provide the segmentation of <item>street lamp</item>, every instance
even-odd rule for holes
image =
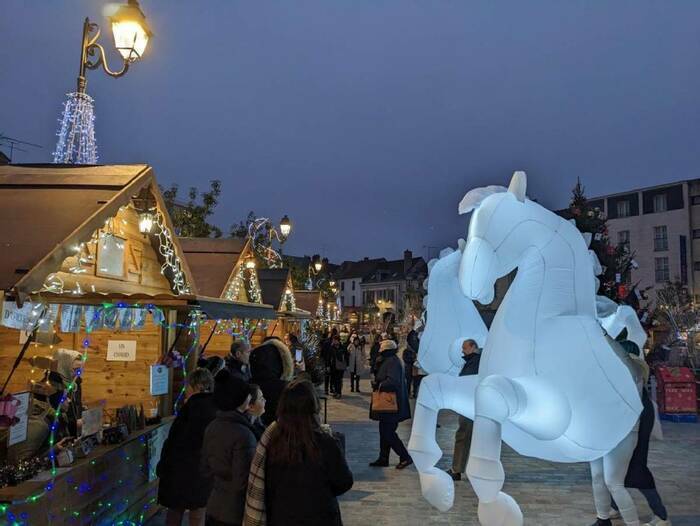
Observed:
[[[283,240],[279,240],[283,243],[289,235],[292,229],[292,225],[290,220],[286,214],[280,221],[280,232],[282,236]]]
[[[84,22],[79,75],[77,81],[77,93],[84,93],[86,86],[86,69],[96,70],[101,66],[107,74],[113,77],[121,77],[128,71],[130,64],[142,58],[152,33],[141,10],[137,0],[128,0],[127,4],[118,5],[109,18],[112,28],[115,46],[123,58],[123,65],[121,70],[113,71],[108,67],[105,51],[102,45],[96,42],[100,35],[100,27],[86,18]]]
[[[316,272],[317,273],[321,271],[323,267],[323,264],[319,255],[313,255],[312,260],[313,266]]]

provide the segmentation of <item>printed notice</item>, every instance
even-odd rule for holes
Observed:
[[[153,396],[163,395],[168,393],[169,387],[169,368],[163,365],[150,365],[150,394]]]
[[[15,415],[20,421],[10,427],[8,438],[8,447],[26,440],[27,436],[28,418],[28,413],[30,396],[30,392],[20,392],[22,393],[12,394],[13,397],[20,401],[20,404]]]
[[[106,361],[136,361],[136,341],[114,340],[109,340],[108,344]]]

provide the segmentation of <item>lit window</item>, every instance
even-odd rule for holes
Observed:
[[[618,247],[624,249],[628,252],[630,252],[630,231],[628,230],[618,231]]]
[[[655,259],[655,279],[656,283],[666,283],[670,281],[669,268],[669,264],[668,257],[660,257]]]
[[[668,250],[668,242],[667,227],[664,225],[654,227],[654,251],[664,251]]]

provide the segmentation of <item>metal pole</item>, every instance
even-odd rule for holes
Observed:
[[[84,23],[83,28],[81,48],[81,55],[79,73],[77,80],[77,93],[85,93],[86,87],[85,65],[87,60],[87,51],[90,25],[89,18],[86,17]]]

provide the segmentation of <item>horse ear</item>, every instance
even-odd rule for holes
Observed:
[[[525,171],[516,171],[513,175],[511,181],[509,185],[508,191],[513,194],[520,202],[524,202],[526,195],[527,177]]]

